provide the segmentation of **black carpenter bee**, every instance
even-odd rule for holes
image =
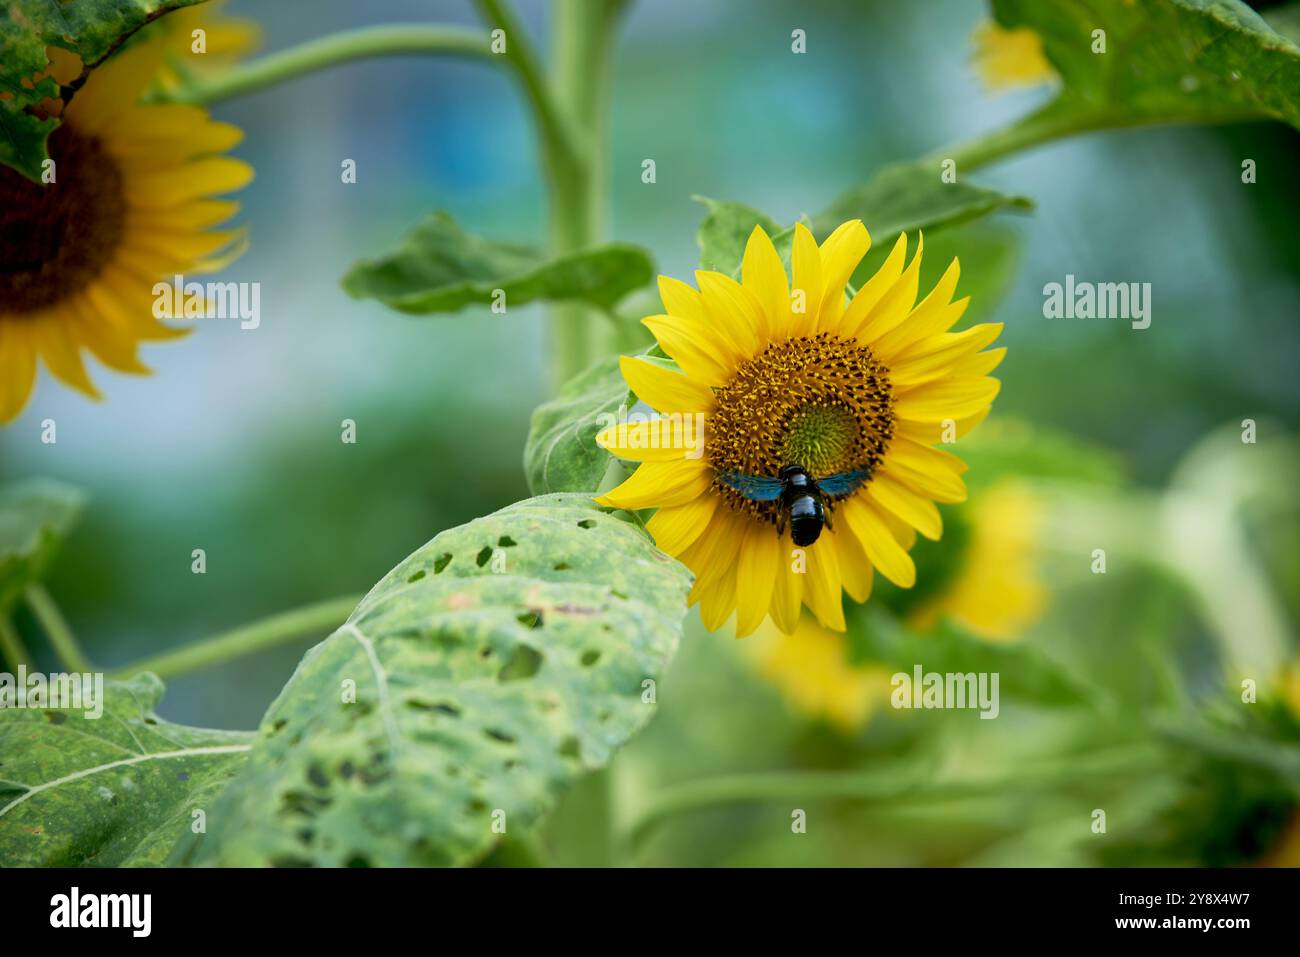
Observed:
[[[859,488],[870,474],[870,469],[862,468],[839,473],[816,480],[802,466],[793,465],[782,468],[777,478],[747,475],[742,473],[718,473],[718,481],[754,502],[771,502],[780,499],[781,509],[778,515],[778,534],[782,534],[788,519],[794,544],[801,547],[812,545],[819,538],[823,525],[831,527],[830,515],[825,506],[824,496],[837,497],[847,495]]]

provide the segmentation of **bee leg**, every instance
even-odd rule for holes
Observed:
[[[782,508],[778,511],[776,520],[778,537],[784,536],[786,523],[786,509]]]
[[[828,507],[824,509],[823,518],[825,526],[828,530],[833,530],[832,517],[832,509]]]

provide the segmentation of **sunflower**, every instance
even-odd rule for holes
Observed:
[[[736,611],[738,636],[751,634],[769,613],[782,632],[793,633],[805,603],[824,627],[843,632],[842,591],[861,603],[868,599],[875,569],[900,587],[911,588],[917,575],[909,552],[917,533],[938,540],[943,524],[935,503],[965,500],[964,462],[933,445],[960,437],[984,417],[1001,384],[990,376],[1006,349],[983,351],[1001,332],[1001,324],[984,324],[951,334],[969,299],[953,300],[960,267],[955,259],[932,290],[917,303],[923,239],[907,263],[908,238],[901,235],[877,272],[849,297],[845,289],[871,242],[860,220],[838,227],[820,246],[802,224],[794,228],[790,282],[770,237],[755,227],[744,252],[740,282],[716,272],[696,272],[700,290],[662,276],[659,285],[666,313],[642,320],[681,372],[647,357],[622,357],[621,370],[633,393],[658,413],[700,415],[706,424],[703,455],[652,439],[656,421],[626,423],[605,429],[596,440],[615,455],[641,463],[629,479],[597,500],[621,509],[657,508],[647,527],[661,549],[678,558],[697,575],[690,601],[699,603],[706,628],[717,629]],[[736,489],[738,475],[770,480],[796,465],[815,481],[855,476],[849,487],[824,495],[825,527],[811,544],[796,546],[782,501],[758,501]]]
[[[1038,33],[1027,27],[1006,29],[991,20],[978,25],[972,35],[973,50],[972,61],[975,70],[988,90],[995,91],[1019,87],[1032,87],[1055,82],[1057,74],[1044,54],[1042,42]]]
[[[174,338],[187,333],[156,321],[152,289],[158,280],[216,269],[242,250],[236,232],[211,230],[238,211],[236,202],[211,198],[246,185],[253,173],[246,163],[220,155],[242,139],[239,128],[210,120],[206,111],[196,106],[140,104],[140,96],[157,78],[170,42],[163,34],[129,46],[91,72],[74,99],[47,103],[48,112],[63,119],[47,141],[55,178],[48,185],[35,184],[13,170],[0,167],[0,407],[0,424],[13,420],[23,408],[33,390],[38,356],[55,378],[95,399],[99,397],[83,363],[83,347],[110,369],[126,373],[148,374],[136,355],[140,342]],[[51,46],[49,72],[64,89],[84,71],[77,55]]]

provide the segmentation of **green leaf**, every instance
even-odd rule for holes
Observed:
[[[739,271],[746,243],[755,226],[761,226],[770,237],[782,233],[784,228],[758,210],[739,202],[714,200],[696,195],[695,200],[705,206],[708,211],[698,230],[697,239],[701,251],[700,268],[732,275]]]
[[[695,200],[705,206],[708,211],[697,232],[697,241],[701,250],[701,269],[716,271],[739,279],[744,251],[749,237],[756,225],[762,227],[772,240],[777,251],[788,268],[794,232],[793,225],[784,227],[754,208],[739,202],[715,200],[695,195]]]
[[[1245,4],[1234,0],[1167,0],[1134,4],[1125,0],[1063,0],[1049,4],[1034,0],[991,0],[995,16],[1004,27],[1028,26],[1040,34],[1046,55],[1063,79],[1064,88],[1058,99],[1026,123],[1074,114],[1095,118],[1097,125],[1167,122],[1221,122],[1273,117],[1300,128],[1300,46],[1279,34]],[[1105,53],[1093,53],[1093,30],[1105,30]]]
[[[191,832],[194,810],[211,811],[215,797],[248,755],[252,734],[193,728],[162,721],[152,714],[164,691],[158,677],[145,673],[127,681],[103,684],[103,713],[93,718],[94,709],[79,711],[8,707],[0,708],[0,867],[162,865],[178,841],[195,839]]]
[[[47,158],[46,141],[59,122],[55,117],[40,119],[34,111],[43,100],[72,96],[72,88],[61,89],[53,77],[35,78],[49,68],[48,46],[61,47],[80,56],[87,70],[97,65],[137,30],[163,13],[193,4],[201,0],[96,0],[21,2],[0,3],[0,163],[17,170],[36,182],[40,179],[42,162]]]
[[[420,224],[392,254],[355,264],[342,281],[344,289],[355,298],[375,298],[396,310],[413,314],[455,312],[470,304],[492,305],[496,289],[504,291],[507,310],[536,300],[556,301],[579,300],[609,311],[627,293],[649,282],[654,273],[653,262],[645,249],[625,243],[609,243],[576,252],[551,257],[531,247],[485,239],[465,233],[448,214],[436,213]]]
[[[890,248],[902,231],[913,235],[919,230],[931,230],[972,220],[999,210],[1027,211],[1033,208],[1033,201],[1023,196],[1006,194],[966,182],[959,169],[957,182],[943,182],[940,159],[888,166],[865,183],[846,192],[813,219],[813,232],[822,240],[845,220],[862,219],[871,236],[873,247]]]
[[[610,462],[610,454],[596,444],[595,437],[602,425],[601,416],[618,413],[619,407],[630,407],[634,401],[620,371],[618,357],[610,357],[598,362],[565,384],[555,398],[539,406],[533,413],[524,451],[524,466],[529,489],[534,495],[549,492],[595,492]]]
[[[30,583],[40,580],[57,551],[59,545],[77,521],[84,502],[83,494],[71,487],[51,480],[31,479],[0,486],[0,615],[9,609]]]
[[[501,824],[512,837],[527,834],[572,780],[607,763],[614,751],[648,720],[654,707],[643,699],[643,682],[659,677],[678,641],[690,577],[684,567],[657,550],[637,528],[599,509],[584,495],[553,495],[530,499],[441,534],[401,563],[372,590],[340,630],[309,652],[265,717],[251,759],[209,816],[209,832],[195,859],[222,865],[451,865],[478,862],[499,841]]]

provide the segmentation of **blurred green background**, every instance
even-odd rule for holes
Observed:
[[[111,667],[298,604],[365,589],[432,534],[527,495],[519,459],[532,408],[546,397],[541,309],[410,319],[344,296],[336,281],[354,260],[390,247],[431,209],[448,209],[471,231],[503,239],[542,239],[544,206],[530,124],[509,78],[480,64],[404,57],[348,65],[214,108],[248,134],[236,153],[256,166],[257,181],[240,195],[253,246],[225,278],[262,283],[262,327],[207,323],[183,342],[145,348],[153,378],[102,377],[107,401],[94,405],[43,378],[25,415],[0,434],[0,480],[46,474],[86,488],[92,500],[48,582],[93,659]],[[1074,437],[1113,473],[1109,499],[1157,509],[1171,477],[1208,473],[1185,456],[1215,430],[1209,460],[1257,452],[1232,441],[1243,417],[1260,421],[1259,459],[1242,468],[1270,489],[1267,509],[1243,533],[1286,610],[1289,641],[1300,609],[1296,511],[1275,489],[1295,487],[1292,435],[1300,426],[1300,253],[1296,131],[1263,124],[1112,132],[1052,145],[981,172],[980,181],[1036,199],[1033,216],[1003,216],[944,234],[944,248],[960,254],[981,318],[1006,322],[1002,389],[991,419],[1021,420]],[[807,835],[790,834],[790,802],[748,803],[681,817],[652,835],[640,859],[675,864],[1235,863],[1260,857],[1280,840],[1296,800],[1275,774],[1219,771],[1203,747],[1142,752],[1132,717],[1160,695],[1146,685],[1152,659],[1168,664],[1180,695],[1206,716],[1231,697],[1217,676],[1223,649],[1187,582],[1151,569],[1119,568],[1100,585],[1087,573],[1086,535],[1074,563],[1058,554],[1075,540],[1049,521],[1039,574],[1051,594],[1048,611],[1024,636],[1110,695],[1108,713],[1006,704],[996,723],[965,714],[881,715],[850,732],[793,711],[726,638],[691,629],[660,695],[661,715],[620,759],[614,786],[634,803],[658,786],[720,771],[799,767],[893,768],[932,758],[1011,768],[1048,763],[1104,739],[1134,750],[1135,772],[1113,776],[1063,772],[1058,784],[922,803],[821,801]],[[744,201],[785,222],[818,209],[889,161],[909,159],[1005,124],[1046,99],[1047,90],[987,94],[969,66],[970,30],[988,15],[979,1],[775,3],[658,1],[634,3],[622,31],[613,101],[611,235],[653,249],[662,272],[686,278],[696,264],[697,194]],[[251,729],[314,638],[172,681],[161,713],[186,723]],[[396,20],[474,21],[466,3],[231,0],[225,11],[259,21],[268,51],[339,29]],[[1042,286],[1072,273],[1080,279],[1152,283],[1153,325],[1138,333],[1123,322],[1049,322],[1042,317]],[[1105,799],[1119,809],[1105,855],[1086,847],[1089,810]],[[581,792],[556,822],[557,842],[578,826]],[[1285,741],[1296,725],[1279,711],[1258,734]],[[519,3],[530,26],[546,31],[544,5]],[[789,56],[791,28],[807,30],[808,54]],[[42,419],[58,420],[58,444],[40,444]],[[1240,183],[1241,159],[1257,160],[1259,183]],[[357,185],[339,183],[342,159],[357,160]],[[190,573],[192,549],[207,550],[207,574]],[[357,421],[357,444],[340,443],[342,419]],[[641,183],[642,159],[656,160],[657,184]]]

